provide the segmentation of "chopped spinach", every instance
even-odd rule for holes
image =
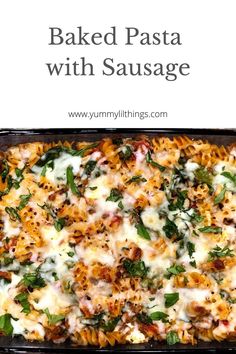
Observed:
[[[32,195],[29,191],[29,194],[24,195],[20,195],[20,201],[21,199],[19,206],[17,208],[19,211],[23,209],[28,203]]]
[[[166,323],[167,321],[168,315],[166,313],[159,311],[158,311],[151,313],[150,316],[151,319],[157,321],[161,320],[162,322]]]
[[[190,258],[192,258],[192,256],[195,251],[195,244],[189,241],[188,241],[186,245],[188,252]]]
[[[55,325],[56,323],[65,319],[65,316],[64,315],[60,315],[50,314],[49,310],[47,307],[44,311],[44,312],[47,316],[49,324],[50,325]]]
[[[75,183],[74,178],[73,170],[72,166],[68,166],[66,172],[67,184],[68,184],[70,188],[72,193],[76,195],[81,196],[81,194],[78,188]]]
[[[163,230],[165,233],[165,234],[168,238],[172,238],[175,235],[179,236],[179,233],[177,225],[171,220],[167,217],[166,218],[166,222],[163,228]]]
[[[11,315],[7,313],[5,314],[0,316],[0,332],[3,332],[4,334],[9,336],[12,335],[13,331],[13,327],[11,323]]]
[[[66,222],[64,218],[60,218],[56,220],[55,219],[54,225],[55,229],[59,232],[64,228]]]
[[[35,289],[36,288],[41,288],[46,286],[46,284],[44,280],[37,271],[33,273],[27,273],[23,275],[23,278],[20,283],[25,285],[27,287]]]
[[[110,193],[109,197],[106,198],[106,201],[109,201],[116,202],[122,199],[123,197],[123,196],[120,190],[116,188],[112,188]]]
[[[222,228],[221,227],[211,226],[206,226],[204,227],[198,229],[198,230],[203,233],[216,233],[214,234],[220,233],[222,232]]]
[[[224,186],[220,193],[214,198],[214,205],[218,204],[222,202],[224,200],[226,191],[226,187]]]
[[[90,176],[92,172],[95,168],[97,163],[97,161],[93,160],[89,160],[85,165],[84,169],[84,173],[88,176]]]
[[[137,176],[134,176],[127,181],[128,184],[134,183],[145,182],[147,181],[146,178],[145,178],[140,175],[135,175]]]
[[[15,296],[14,300],[19,302],[21,304],[22,308],[23,308],[21,312],[23,312],[27,314],[31,313],[30,312],[30,304],[28,300],[28,293],[24,292],[21,293],[16,296]]]
[[[144,225],[141,219],[140,218],[140,222],[135,225],[135,226],[137,230],[138,235],[143,238],[148,240],[152,240],[151,239],[150,235],[147,229]]]
[[[8,174],[10,169],[9,168],[9,164],[8,166],[7,160],[3,160],[2,162],[1,171],[0,175],[2,179],[3,184],[4,183]]]
[[[147,267],[143,261],[132,261],[128,259],[126,259],[123,261],[123,265],[128,274],[132,277],[141,277],[141,278],[146,276],[148,272],[149,268]]]
[[[11,220],[16,221],[16,220],[21,221],[21,219],[17,211],[18,210],[12,207],[6,207],[5,210],[7,213],[8,214],[9,214]]]
[[[168,345],[173,345],[180,342],[179,336],[178,335],[176,331],[172,331],[168,332],[166,336],[166,340]]]
[[[126,161],[130,159],[133,153],[132,152],[132,148],[131,150],[130,146],[126,145],[126,147],[125,145],[119,153],[119,156],[122,161]]]
[[[142,323],[147,324],[151,324],[152,322],[152,321],[151,317],[146,314],[145,312],[142,312],[138,314],[137,315],[138,322],[139,321]]]
[[[233,182],[234,185],[236,185],[236,175],[231,174],[230,172],[225,171],[220,174],[227,178],[232,182]]]
[[[203,183],[207,184],[211,191],[212,189],[212,176],[208,171],[208,170],[203,167],[199,167],[194,173],[196,179],[199,184],[203,184]]]
[[[146,162],[154,167],[156,167],[162,172],[164,172],[166,168],[166,167],[163,166],[154,161],[151,156],[151,152],[149,150],[146,155]]]
[[[187,197],[187,192],[186,190],[182,191],[178,191],[177,189],[176,194],[177,192],[177,198],[176,202],[170,201],[172,202],[170,202],[168,207],[170,211],[174,211],[178,209],[182,210],[184,205],[185,200]]]
[[[183,272],[185,272],[185,268],[181,265],[174,264],[174,265],[168,268],[167,269],[168,273],[170,273],[170,275],[177,275]]]
[[[165,295],[164,293],[165,303],[165,307],[168,308],[174,305],[179,299],[179,293],[166,293]]]
[[[118,323],[121,317],[122,316],[117,316],[119,317],[116,317],[112,319],[107,322],[106,322],[102,320],[99,325],[99,327],[103,329],[106,332],[110,332],[114,331],[114,330]]]
[[[233,250],[226,246],[222,248],[217,245],[217,246],[214,247],[212,251],[209,252],[209,260],[214,260],[214,259],[228,256],[229,257],[233,257],[234,255]]]

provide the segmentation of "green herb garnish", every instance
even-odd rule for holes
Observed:
[[[47,203],[45,203],[42,205],[37,204],[37,205],[48,213],[52,218],[56,218],[56,215],[53,210],[51,205]]]
[[[60,155],[63,150],[64,152],[64,147],[62,146],[57,146],[50,149],[44,154],[41,157],[36,163],[35,165],[41,167],[43,167],[48,164],[48,162],[52,161],[58,158],[59,158]]]
[[[220,203],[224,200],[226,191],[226,187],[224,185],[224,187],[221,191],[214,199],[214,205],[218,204]]]
[[[21,221],[21,219],[17,211],[18,210],[12,207],[6,207],[5,210],[9,215],[11,220],[16,221],[16,220]]]
[[[119,201],[118,206],[122,211],[124,209],[124,205],[123,205],[122,201]]]
[[[55,325],[56,323],[65,319],[65,316],[64,315],[60,315],[50,314],[49,310],[47,307],[44,311],[44,312],[47,316],[49,324],[50,325]]]
[[[109,201],[116,202],[123,198],[122,194],[120,190],[116,188],[112,188],[110,193],[109,197],[106,198],[106,201]]]
[[[95,187],[89,187],[89,189],[93,191],[97,189],[97,186],[93,186]]]
[[[153,165],[151,166],[156,167],[162,172],[164,172],[166,168],[163,166],[154,161],[151,156],[151,152],[149,150],[148,153],[146,155],[146,161],[147,163]]]
[[[95,168],[97,163],[97,161],[93,160],[89,160],[85,165],[84,169],[84,173],[88,176],[90,176],[92,172]]]
[[[13,327],[11,323],[11,315],[7,313],[8,314],[3,314],[5,315],[0,316],[0,332],[4,332],[3,333],[8,336],[12,335],[13,331]]]
[[[225,171],[226,172],[223,172],[220,174],[227,178],[232,182],[233,182],[234,185],[236,185],[236,175],[234,175],[229,172]]]
[[[149,240],[151,240],[151,238],[149,233],[147,229],[144,225],[142,221],[140,221],[140,222],[135,225],[135,226],[137,230],[138,235],[143,238]]]
[[[69,153],[74,156],[79,156],[83,157],[85,153],[86,152],[91,149],[95,148],[99,145],[99,141],[98,143],[93,143],[79,150],[72,150],[72,152],[70,152],[71,150],[70,148]]]
[[[174,222],[167,217],[166,218],[166,223],[163,228],[163,230],[168,238],[172,238],[172,236],[177,235],[177,236],[179,235],[178,228]]]
[[[14,259],[15,258],[6,257],[8,256],[3,256],[3,260],[4,266],[7,266],[13,263]]]
[[[231,304],[235,304],[236,303],[236,299],[231,298],[230,294],[226,291],[222,289],[221,289],[219,293],[220,293],[221,298],[227,301],[227,302]]]
[[[68,184],[70,188],[72,193],[76,195],[81,196],[81,194],[76,185],[74,179],[73,169],[72,166],[68,166],[66,172],[67,184]]]
[[[64,227],[66,222],[64,218],[60,218],[58,219],[54,222],[54,226],[57,231],[60,232]]]
[[[3,184],[4,183],[9,172],[9,166],[7,162],[7,160],[3,160],[2,163],[2,169],[0,175],[2,179]]]
[[[152,321],[151,317],[146,314],[145,312],[140,312],[142,313],[137,314],[137,319],[142,323],[147,324],[151,324],[152,322]]]
[[[173,345],[180,342],[179,336],[178,336],[177,332],[173,331],[169,331],[171,332],[168,332],[166,336],[166,340],[168,345]]]
[[[186,245],[188,252],[190,258],[192,258],[192,256],[195,251],[195,244],[189,241],[188,241]]]
[[[75,254],[75,253],[71,251],[67,253],[69,257],[73,257]]]
[[[128,184],[134,183],[145,182],[147,181],[146,178],[145,178],[140,175],[135,175],[137,176],[134,176],[127,181]]]
[[[142,261],[132,261],[128,259],[126,259],[123,261],[123,265],[125,269],[131,277],[144,277],[147,275],[149,268],[144,265],[146,264]]]
[[[199,167],[194,173],[196,179],[199,184],[203,184],[203,183],[207,184],[210,189],[212,189],[212,176],[208,171],[208,170],[202,167]]]
[[[21,199],[19,206],[17,208],[19,211],[23,209],[28,203],[32,195],[29,191],[29,194],[24,195],[20,195],[20,201]]]
[[[167,269],[168,273],[170,273],[172,275],[177,275],[183,272],[185,272],[185,268],[181,265],[174,264],[174,265],[168,268]]]
[[[170,202],[169,206],[168,207],[170,211],[174,211],[178,209],[183,209],[184,204],[185,200],[187,197],[187,191],[185,190],[183,191],[176,191],[177,195],[177,199],[176,202]]]
[[[48,161],[44,166],[42,169],[41,174],[41,176],[45,176],[47,171],[47,168],[51,168],[52,171],[54,168],[54,161],[52,160],[50,161]]]
[[[189,263],[192,267],[197,268],[196,261],[194,260],[195,261],[190,261]]]
[[[160,320],[165,323],[167,322],[168,315],[166,313],[159,311],[155,311],[157,312],[154,312],[150,314],[150,318],[153,320],[159,321]]]
[[[220,227],[210,226],[206,226],[204,227],[198,229],[198,230],[203,233],[216,233],[214,234],[220,233],[222,232],[222,228]]]
[[[165,303],[165,307],[168,308],[174,305],[179,299],[179,293],[166,293],[165,295],[164,293]]]
[[[15,296],[14,300],[19,302],[21,304],[22,308],[23,308],[21,312],[23,312],[27,314],[31,313],[30,312],[30,304],[28,300],[28,296],[29,294],[25,292],[24,292],[22,293],[21,293],[16,296]]]
[[[209,252],[209,260],[214,260],[214,259],[228,256],[229,257],[233,257],[234,255],[233,250],[226,246],[223,248],[222,248],[217,245],[217,246],[213,248],[213,250]]]
[[[20,283],[25,285],[26,287],[35,288],[41,288],[46,286],[46,284],[44,280],[37,271],[33,273],[28,273],[24,274],[23,278]]]
[[[132,155],[132,151],[130,147],[130,146],[127,145],[126,147],[125,145],[119,153],[119,156],[121,160],[126,161],[130,159]]]
[[[13,179],[11,175],[8,175],[9,170],[6,175],[6,172],[7,170],[5,166],[4,171],[2,171],[4,179],[5,180],[6,178],[7,182],[7,186],[4,191],[0,191],[0,197],[1,197],[8,194],[13,186],[16,190],[17,189],[20,187],[20,182],[24,179],[23,174],[24,167],[22,170],[18,168],[15,169],[15,171],[17,178],[15,179]]]
[[[110,332],[114,331],[114,330],[118,323],[121,317],[119,316],[115,318],[110,320],[109,321],[105,323],[106,322],[102,321],[101,322],[99,325],[99,327],[103,329],[106,332]]]
[[[197,212],[193,212],[190,216],[192,222],[195,223],[199,223],[204,220],[204,217],[202,216]]]
[[[58,281],[59,279],[59,277],[58,277],[56,272],[53,272],[52,275],[53,276],[55,281]]]

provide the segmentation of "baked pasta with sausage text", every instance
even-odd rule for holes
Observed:
[[[199,340],[210,341],[234,340],[236,336],[236,152],[235,146],[221,147],[199,140],[192,140],[187,137],[162,137],[150,138],[143,136],[134,138],[105,138],[98,142],[28,143],[12,147],[0,154],[0,334],[10,336],[21,335],[28,340],[63,342],[68,339],[77,345],[93,345],[102,347],[122,343],[144,343],[150,340],[165,341],[170,345],[180,342],[194,344]]]

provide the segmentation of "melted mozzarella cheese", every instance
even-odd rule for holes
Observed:
[[[137,326],[137,325],[131,327],[131,332],[127,337],[126,335],[126,340],[134,344],[139,343],[143,343],[147,340],[146,339],[145,335],[141,332],[139,330]]]
[[[142,238],[137,234],[137,230],[134,225],[130,223],[130,221],[128,217],[124,217],[123,219],[123,223],[122,224],[118,230],[115,235],[115,238],[120,241],[127,241],[134,242],[138,244],[140,248],[144,248],[148,246],[148,240],[146,240]]]
[[[64,275],[68,272],[68,268],[65,262],[68,261],[78,261],[76,254],[71,258],[68,254],[71,250],[71,249],[68,243],[68,235],[67,231],[63,228],[59,233],[54,226],[44,226],[41,230],[44,239],[46,243],[44,247],[39,250],[44,254],[44,258],[52,258],[55,262],[50,264],[44,264],[41,269],[45,272],[53,268],[54,268],[59,277]]]
[[[57,287],[50,284],[47,285],[47,286],[41,289],[40,290],[40,297],[37,301],[31,300],[31,302],[36,310],[44,310],[47,308],[49,309],[51,313],[56,314],[62,309],[71,305],[72,303],[72,297],[62,293]]]
[[[13,273],[12,276],[11,281],[9,284],[5,284],[3,279],[0,282],[0,311],[3,313],[2,309],[4,308],[4,303],[8,301],[10,295],[11,289],[16,292],[15,288],[18,283],[20,282],[21,278],[21,277]]]
[[[62,152],[59,158],[55,159],[54,161],[54,165],[53,169],[49,168],[46,169],[46,178],[50,180],[51,182],[56,184],[60,182],[60,180],[64,182],[66,182],[66,171],[69,166],[72,166],[74,175],[78,174],[80,170],[81,161],[81,157],[79,156],[73,156],[65,152]],[[41,175],[42,171],[42,167],[34,166],[32,169],[33,172],[39,175]]]
[[[176,311],[176,319],[182,320],[188,323],[189,319],[186,312],[186,306],[190,303],[194,301],[198,303],[204,303],[206,299],[210,297],[211,293],[211,291],[209,290],[193,288],[195,289],[181,288],[179,290],[178,288],[179,296],[179,301],[177,302]],[[173,313],[172,311],[172,315],[173,317]]]
[[[208,238],[207,238],[203,236],[199,236],[197,239],[193,239],[195,247],[195,251],[193,254],[194,259],[197,263],[198,264],[203,262],[207,260],[209,256],[209,254],[208,254],[211,248],[211,242],[209,242]],[[186,266],[192,260],[187,252],[184,255],[180,257],[179,261],[185,265]]]
[[[106,175],[102,175],[95,179],[94,179],[89,183],[87,189],[86,187],[85,196],[86,198],[95,199],[99,199],[108,197],[110,193],[111,185],[109,182],[109,177]],[[95,189],[93,191],[93,188],[97,188]],[[92,191],[91,189],[92,187]]]
[[[25,328],[23,324],[24,321],[21,319],[13,320],[15,319],[11,318],[11,323],[13,327],[13,333],[19,335],[23,335],[25,332]]]
[[[92,222],[99,218],[104,214],[114,214],[118,209],[118,204],[117,202],[109,201],[105,200],[109,197],[114,181],[112,181],[110,177],[106,175],[103,175],[91,181],[87,188],[85,192],[85,197],[90,199],[94,199],[96,207],[96,213],[89,215],[89,221]],[[92,190],[90,189],[93,188],[96,187],[96,189]]]
[[[199,164],[195,163],[196,162],[187,161],[187,163],[185,165],[185,170],[190,180],[193,180],[195,178],[194,174],[194,170],[195,171],[200,167]]]
[[[79,308],[74,306],[72,310],[69,314],[67,318],[69,327],[69,333],[73,333],[77,331],[80,331],[83,327],[83,326],[80,321],[82,314]]]
[[[42,324],[41,324],[36,321],[31,320],[27,318],[19,318],[18,323],[16,324],[12,321],[11,321],[15,331],[22,331],[24,328],[24,334],[27,330],[28,333],[32,333],[32,331],[34,331],[38,334],[38,338],[36,339],[40,339],[43,340],[45,335],[45,331]],[[14,334],[19,334],[17,333],[16,333]],[[27,339],[27,336],[26,337]]]
[[[4,218],[4,222],[3,233],[8,237],[18,236],[20,232],[20,228],[15,226],[13,226],[12,222],[11,222],[9,217],[8,216]]]
[[[77,246],[76,247],[76,252],[79,258],[79,259],[83,259],[85,265],[89,265],[95,262],[99,262],[106,265],[111,266],[113,266],[115,260],[111,252],[111,251],[106,252],[99,248],[94,245],[95,246],[90,246],[85,248],[85,249],[79,245]]]
[[[236,289],[236,266],[235,266],[233,267],[232,268],[230,274],[228,274],[225,280],[228,280],[231,289]]]
[[[151,207],[147,207],[149,208],[145,208],[145,210],[141,213],[141,217],[143,222],[145,226],[155,231],[160,231],[162,230],[164,225],[165,225],[165,221],[162,219],[160,217],[156,209]]]
[[[234,183],[228,178],[222,175],[222,172],[226,171],[234,175],[236,174],[236,168],[226,162],[221,162],[214,166],[214,171],[216,175],[213,177],[213,181],[212,183],[215,188],[218,185],[224,185],[228,188],[226,189],[234,192],[236,192],[236,187]]]

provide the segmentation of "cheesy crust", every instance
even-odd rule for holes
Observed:
[[[64,342],[67,338],[77,345],[94,345],[102,347],[119,343],[142,343],[151,340],[165,341],[171,345],[179,342],[194,344],[199,340],[231,340],[236,338],[236,245],[235,241],[236,205],[236,161],[235,146],[220,147],[201,140],[193,140],[187,137],[160,137],[150,138],[143,136],[135,138],[115,139],[106,138],[96,142],[30,143],[14,146],[1,153],[0,166],[0,334],[5,335],[20,335],[29,340]]]

